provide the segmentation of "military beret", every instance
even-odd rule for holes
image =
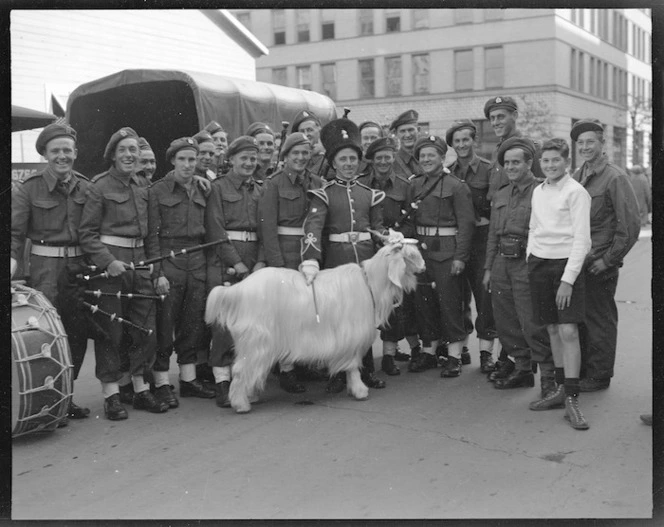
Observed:
[[[241,136],[231,142],[226,152],[226,157],[229,158],[241,151],[246,150],[252,149],[258,151],[258,144],[255,138],[250,136]]]
[[[485,117],[489,119],[491,111],[498,109],[506,109],[513,112],[518,110],[518,106],[516,102],[512,97],[506,96],[498,96],[490,99],[485,103],[484,110]]]
[[[414,146],[413,151],[415,158],[418,158],[420,150],[425,147],[433,147],[437,149],[444,158],[448,148],[446,143],[439,136],[431,135],[428,136],[422,137],[417,140]]]
[[[393,138],[389,137],[382,137],[372,142],[367,149],[365,156],[366,159],[372,160],[377,152],[388,149],[395,151],[397,150],[397,146],[396,142]]]
[[[166,152],[166,157],[167,161],[171,161],[171,160],[175,154],[182,150],[187,149],[195,150],[198,154],[199,151],[198,144],[192,137],[182,137],[172,141]]]
[[[248,128],[245,134],[247,136],[255,137],[257,135],[261,133],[266,133],[270,134],[274,137],[275,135],[271,128],[266,123],[258,122],[253,122]]]
[[[589,131],[593,131],[604,132],[604,128],[598,119],[584,119],[576,122],[573,126],[571,130],[570,135],[572,141],[576,142],[580,134]]]
[[[390,130],[396,130],[400,126],[407,124],[417,124],[419,117],[419,115],[417,111],[411,109],[401,114],[392,122],[390,126]]]
[[[68,137],[76,141],[77,139],[77,133],[71,126],[64,124],[52,123],[45,127],[38,136],[35,146],[37,151],[40,155],[44,154],[47,143],[57,137]]]
[[[200,131],[193,136],[193,138],[197,143],[199,145],[205,142],[214,142],[214,140],[211,134],[211,133],[204,129]]]
[[[208,131],[211,135],[213,135],[218,132],[225,132],[224,128],[216,121],[213,120],[205,126],[204,130]]]
[[[152,148],[146,139],[142,137],[139,137],[138,142],[139,150],[144,151],[150,151],[154,150]]]
[[[455,122],[446,132],[446,141],[449,146],[452,146],[452,142],[454,133],[459,130],[464,129],[471,129],[474,134],[478,131],[474,123],[469,119],[462,119]]]
[[[299,132],[294,132],[287,136],[281,148],[281,152],[280,156],[282,160],[293,147],[298,145],[305,144],[311,146],[309,139],[303,133]]]
[[[303,122],[311,120],[320,126],[320,121],[318,117],[312,112],[308,110],[302,110],[296,114],[291,127],[291,133],[297,132],[300,126]]]
[[[114,154],[117,146],[119,142],[127,138],[135,138],[138,143],[139,136],[132,128],[128,127],[123,127],[114,133],[111,137],[105,149],[104,154],[104,159],[111,161]]]
[[[507,151],[515,148],[519,148],[530,153],[532,159],[535,159],[537,153],[537,149],[533,141],[525,137],[511,137],[501,143],[498,152],[498,160],[500,165],[504,166],[504,156]]]
[[[370,127],[374,127],[378,129],[379,131],[380,136],[382,137],[383,131],[382,126],[379,124],[373,121],[365,121],[359,125],[359,129],[360,133],[365,128]]]

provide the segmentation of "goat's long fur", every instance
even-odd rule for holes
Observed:
[[[231,405],[238,412],[250,411],[249,396],[263,388],[271,366],[279,360],[326,365],[331,374],[346,370],[348,391],[358,399],[366,398],[369,390],[360,380],[359,370],[362,358],[375,339],[377,326],[385,324],[395,306],[401,303],[404,291],[413,291],[416,285],[416,273],[424,271],[424,262],[415,245],[398,244],[384,246],[375,256],[359,265],[348,264],[319,272],[313,283],[316,299],[315,309],[312,287],[307,285],[301,273],[290,269],[269,267],[256,272],[241,282],[229,287],[215,287],[208,296],[205,321],[214,328],[227,327],[233,337],[236,357],[232,369],[230,396]],[[320,318],[320,324],[316,318],[316,308]]]

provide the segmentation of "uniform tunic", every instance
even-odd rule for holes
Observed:
[[[258,204],[262,191],[262,184],[251,177],[245,178],[231,170],[224,176],[215,180],[212,184],[212,191],[209,197],[206,210],[206,241],[229,240],[228,243],[223,243],[214,247],[208,259],[208,289],[227,282],[232,284],[238,282],[241,278],[234,274],[229,274],[227,270],[241,262],[251,271],[256,263],[265,259],[262,246],[257,239],[258,213]],[[227,330],[214,327],[212,333],[212,343],[208,364],[213,367],[231,366],[234,354],[232,338]],[[232,231],[246,237],[247,241],[230,239],[228,231]]]
[[[165,300],[157,305],[157,331],[158,347],[156,361],[153,370],[158,371],[168,371],[171,353],[175,349],[179,364],[191,364],[196,362],[197,354],[207,352],[207,329],[204,322],[205,303],[207,298],[206,283],[206,259],[203,250],[170,258],[156,264],[153,276],[167,278],[169,282],[169,293]],[[193,182],[189,194],[186,188],[176,181],[172,171],[162,179],[149,187],[148,237],[146,243],[147,258],[152,258],[167,255],[171,252],[202,244],[205,240],[205,220],[206,198],[197,184]]]
[[[501,188],[493,198],[486,254],[485,270],[491,270],[491,296],[496,328],[503,349],[516,360],[517,368],[525,371],[531,368],[531,358],[538,362],[551,363],[552,359],[546,327],[535,323],[532,319],[532,308],[528,274],[528,268],[525,256],[530,218],[532,193],[538,181],[530,171],[525,179],[516,184],[511,183]],[[516,258],[502,256],[499,250],[501,237],[520,239],[523,245],[522,255]]]
[[[285,267],[296,270],[301,262],[300,247],[301,234],[278,234],[278,227],[285,227],[291,229],[302,229],[303,223],[309,208],[309,200],[308,191],[322,187],[323,183],[322,179],[305,169],[304,173],[299,175],[285,168],[267,179],[259,206],[260,233],[265,253],[266,264],[270,266]]]
[[[148,233],[148,179],[141,175],[122,176],[114,166],[94,178],[88,188],[79,231],[80,243],[83,250],[99,268],[104,269],[115,260],[131,263],[146,259],[144,248],[141,244]],[[155,323],[156,315],[155,301],[144,299],[119,299],[112,297],[101,297],[98,301],[99,308],[109,313],[113,313],[153,332],[150,336],[98,314],[97,322],[110,335],[110,340],[99,340],[95,342],[96,376],[102,383],[117,382],[125,371],[137,376],[151,367],[156,347]],[[90,289],[99,289],[103,292],[155,295],[149,271],[135,271],[127,269],[121,276],[95,279],[90,285]],[[122,247],[102,242],[101,236],[113,236],[135,241],[136,247]]]
[[[60,182],[48,166],[44,171],[29,178],[17,186],[12,196],[11,245],[11,257],[19,261],[25,241],[30,240],[33,246],[66,247],[79,247],[78,230],[85,199],[85,194],[89,181],[80,173],[72,171],[68,177],[67,182]],[[57,280],[59,275],[68,264],[82,263],[83,256],[52,257],[30,254],[30,286],[42,292],[51,303],[59,309],[58,301]],[[68,336],[74,369],[74,379],[78,376],[83,360],[87,344],[87,337],[75,328],[65,327]],[[67,320],[63,318],[63,326]]]
[[[401,149],[396,152],[393,168],[395,173],[407,179],[408,179],[413,175],[419,176],[425,174],[418,161],[411,153]]]
[[[416,300],[418,315],[421,325],[419,333],[422,337],[424,346],[428,346],[431,340],[437,340],[442,337],[448,342],[457,342],[463,340],[467,334],[463,318],[463,285],[464,275],[451,275],[452,262],[456,260],[467,263],[470,257],[475,218],[471,195],[468,186],[453,175],[444,174],[441,167],[440,171],[434,174],[415,177],[411,182],[409,202],[421,201],[412,218],[416,228],[452,228],[456,230],[456,235],[437,235],[435,231],[430,234],[417,233],[426,265],[425,276],[416,293]],[[435,283],[435,291],[429,289],[431,282]],[[421,198],[433,186],[433,190]]]
[[[581,374],[583,378],[608,379],[613,376],[617,341],[618,312],[614,298],[617,286],[619,272],[623,259],[638,239],[640,228],[639,210],[635,195],[626,175],[618,166],[612,163],[604,156],[595,169],[589,169],[586,163],[572,176],[582,184],[591,196],[591,233],[592,245],[584,266],[586,299],[586,323],[580,325],[580,337],[582,357]],[[588,271],[588,266],[600,257],[609,268],[596,276]]]
[[[467,279],[464,285],[465,313],[465,321],[469,333],[472,332],[473,326],[471,318],[470,302],[471,292],[475,299],[477,314],[475,325],[479,339],[492,340],[496,337],[495,324],[491,304],[491,295],[484,287],[482,283],[483,279],[491,204],[487,196],[489,188],[490,172],[491,163],[475,154],[464,172],[458,161],[450,167],[451,173],[467,184],[470,190],[475,214],[476,225],[473,234],[470,257],[464,272]]]

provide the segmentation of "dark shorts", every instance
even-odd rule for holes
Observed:
[[[556,296],[567,261],[567,259],[542,259],[531,254],[528,258],[528,271],[533,313],[533,320],[537,323],[551,325],[549,324],[583,323],[585,319],[585,278],[583,270],[574,282],[570,306],[562,310],[557,309]]]

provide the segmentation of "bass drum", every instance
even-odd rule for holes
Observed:
[[[52,431],[65,419],[73,393],[73,377],[71,356],[66,333],[56,310],[42,293],[19,283],[14,282],[11,287],[12,305],[12,438],[33,432]]]

